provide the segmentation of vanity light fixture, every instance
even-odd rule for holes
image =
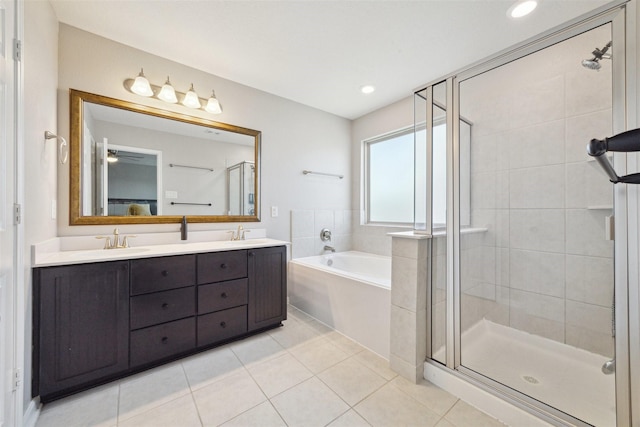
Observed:
[[[143,69],[141,69],[140,73],[135,79],[131,87],[132,92],[141,96],[149,97],[153,95],[153,91],[149,82],[145,76],[144,77]]]
[[[213,90],[212,89],[212,94],[210,98],[208,99],[207,104],[205,108],[205,112],[206,111],[213,114],[218,114],[222,112],[222,110],[218,100],[217,99],[215,95],[215,91]]]
[[[175,90],[170,82],[169,77],[167,79],[157,96],[161,100],[170,103],[176,103],[178,102]]]
[[[512,18],[521,18],[531,13],[537,6],[537,0],[519,0],[508,9],[507,15]]]
[[[167,77],[166,81],[162,87],[150,84],[141,69],[139,75],[134,79],[125,79],[124,83],[124,87],[131,92],[146,97],[154,97],[165,102],[175,104],[179,102],[186,107],[194,109],[202,109],[211,114],[218,114],[222,113],[222,108],[216,96],[214,90],[208,99],[199,98],[198,94],[195,92],[193,83],[191,83],[189,90],[185,93],[177,92],[171,84],[169,77]]]
[[[185,95],[184,100],[183,98],[182,104],[190,108],[200,108],[201,104],[198,96],[194,89],[193,84],[194,83],[192,83],[189,90]]]

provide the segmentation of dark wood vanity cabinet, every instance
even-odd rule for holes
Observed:
[[[286,246],[273,247],[106,262],[34,269],[34,370],[33,395],[40,395],[43,402],[198,351],[278,325],[286,318]]]
[[[118,261],[34,269],[34,276],[34,387],[44,397],[99,381],[127,370],[129,366],[129,261]]]
[[[286,300],[287,296],[286,287],[286,246],[265,248],[248,250],[248,274],[249,282],[248,331],[258,330],[280,322],[286,320],[287,310]]]

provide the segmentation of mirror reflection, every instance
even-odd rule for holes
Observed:
[[[72,211],[75,203],[77,216],[72,215],[72,223],[98,224],[103,223],[173,222],[171,218],[186,215],[194,222],[241,221],[257,221],[258,156],[260,132],[152,108],[72,90],[71,94],[72,152],[78,159],[72,162]]]

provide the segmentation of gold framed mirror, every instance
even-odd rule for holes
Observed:
[[[260,154],[261,132],[254,130],[71,89],[70,96],[70,225],[139,224],[178,223],[184,215],[191,223],[224,222],[259,222]]]

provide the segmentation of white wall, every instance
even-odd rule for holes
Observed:
[[[261,172],[261,223],[248,225],[267,229],[268,237],[290,240],[290,210],[295,209],[349,209],[351,204],[350,141],[350,121],[346,119],[315,109],[188,67],[100,37],[61,23],[59,41],[58,122],[62,135],[69,136],[68,89],[71,88],[192,115],[262,131]],[[212,116],[203,111],[186,110],[184,106],[167,104],[158,100],[145,98],[130,93],[123,87],[123,80],[136,76],[142,66],[149,81],[160,85],[169,74],[177,91],[185,91],[191,82],[203,97],[213,88],[224,110],[220,115]],[[68,226],[68,188],[69,166],[60,168],[58,175],[59,212],[58,235],[90,235],[110,232],[111,226]],[[132,225],[120,227],[122,232],[178,231],[179,224],[157,225]],[[301,174],[303,169],[345,174],[345,180],[315,179]],[[206,229],[234,228],[229,224],[194,224],[191,230]],[[275,219],[270,216],[271,206],[279,206],[279,216]],[[260,64],[255,64],[258,73]]]
[[[364,217],[364,201],[362,197],[362,146],[363,141],[378,136],[400,129],[413,126],[414,117],[413,106],[413,96],[412,95],[395,103],[372,112],[353,121],[351,133],[352,144],[351,149],[351,171],[353,179],[352,186],[352,206],[355,212],[353,216],[354,220],[352,239],[352,249],[391,257],[391,239],[386,233],[394,231],[409,231],[413,227],[407,228],[361,225]]]
[[[53,139],[45,142],[43,133],[47,130],[57,133],[56,91],[58,76],[57,59],[58,47],[57,43],[58,23],[52,8],[48,2],[24,2],[25,23],[24,28],[24,105],[25,201],[24,207],[25,253],[25,301],[24,314],[25,318],[24,381],[24,400],[26,409],[31,399],[31,280],[30,245],[56,236],[57,232],[56,221],[51,218],[51,202],[56,199],[57,148]]]

